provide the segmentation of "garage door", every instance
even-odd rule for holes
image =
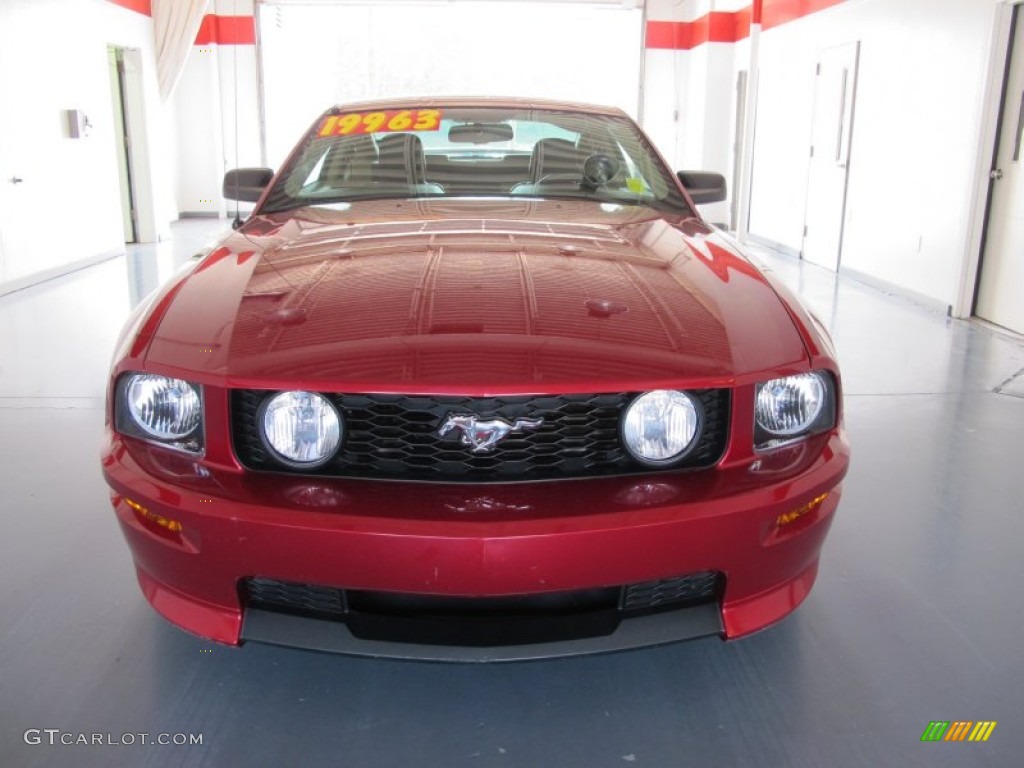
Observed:
[[[316,116],[331,104],[357,100],[406,96],[447,95],[527,96],[592,102],[617,106],[637,118],[641,70],[643,20],[642,3],[604,2],[475,2],[465,0],[443,3],[410,0],[406,2],[317,4],[267,2],[257,5],[262,68],[264,125],[268,164],[276,167]]]

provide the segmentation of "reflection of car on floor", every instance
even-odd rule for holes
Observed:
[[[257,204],[233,234],[142,304],[125,328],[111,374],[103,467],[144,595],[169,620],[204,637],[231,644],[254,640],[366,655],[473,660],[529,658],[620,649],[709,635],[736,638],[767,626],[794,610],[811,588],[848,462],[838,369],[831,343],[819,322],[698,215],[693,204],[725,199],[724,181],[716,174],[672,173],[634,123],[619,110],[553,102],[453,99],[362,104],[332,109],[319,118],[280,170],[240,169],[225,176],[225,195]]]

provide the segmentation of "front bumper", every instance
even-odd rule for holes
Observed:
[[[714,634],[733,639],[769,626],[796,608],[809,592],[850,457],[841,429],[778,450],[749,465],[709,470],[579,480],[482,485],[385,482],[259,474],[207,467],[190,458],[108,432],[102,464],[117,515],[132,551],[142,591],[156,610],[175,624],[223,644],[256,640],[364,655],[447,660],[510,660],[618,650]],[[626,619],[609,636],[562,642],[480,648],[359,640],[342,624],[246,608],[241,585],[250,577],[377,592],[474,598],[542,594],[640,583],[704,571],[723,573],[725,588],[719,603]],[[778,518],[827,493],[824,502],[782,527]]]

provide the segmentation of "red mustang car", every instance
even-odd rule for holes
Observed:
[[[838,366],[827,332],[791,295],[700,217],[693,205],[725,199],[724,180],[716,174],[672,173],[637,126],[619,110],[558,102],[449,99],[358,104],[332,109],[318,119],[279,171],[240,168],[225,177],[225,196],[257,203],[238,230],[143,303],[127,324],[111,371],[103,471],[146,598],[168,620],[203,637],[231,645],[251,640],[363,655],[435,659],[508,660],[616,650],[711,635],[734,639],[769,626],[795,609],[812,586],[848,462]]]

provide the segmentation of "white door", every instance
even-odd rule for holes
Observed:
[[[980,317],[1019,333],[1024,333],[1024,169],[1022,165],[1022,131],[1024,127],[1024,17],[1018,9],[1003,106],[999,143],[997,147],[981,272],[975,313]]]
[[[46,224],[40,213],[52,207],[52,197],[45,194],[48,185],[43,163],[38,151],[32,151],[33,137],[18,127],[18,122],[30,122],[20,118],[4,121],[9,124],[0,129],[0,238],[3,260],[0,264],[0,283],[11,281],[52,266],[53,256],[40,251],[41,233],[46,232]],[[19,104],[18,100],[7,100],[0,88],[0,104]]]
[[[30,12],[28,3],[8,3],[0,0],[0,147],[0,237],[3,260],[0,264],[0,283],[5,283],[54,266],[62,257],[60,250],[44,247],[46,228],[54,226],[55,201],[53,190],[61,188],[60,163],[51,151],[64,133],[64,115],[49,108],[49,102],[37,96],[39,87],[32,75],[32,62],[23,58],[25,19],[30,15],[43,17],[33,8]]]
[[[859,41],[821,51],[817,67],[804,234],[801,252],[804,259],[836,271],[839,266],[845,210],[846,188],[850,156]]]

